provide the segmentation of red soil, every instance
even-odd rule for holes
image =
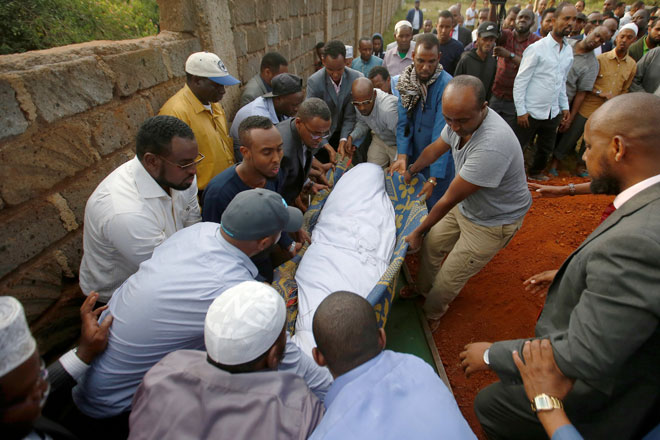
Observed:
[[[598,226],[603,209],[614,199],[609,196],[586,195],[573,197],[541,198],[534,195],[533,205],[525,218],[523,226],[506,248],[501,251],[480,273],[473,277],[451,305],[434,337],[455,397],[463,414],[479,438],[486,439],[474,412],[473,404],[476,394],[487,385],[498,379],[493,372],[478,373],[467,379],[460,366],[459,354],[468,342],[495,341],[533,336],[535,322],[544,303],[545,293],[532,294],[524,290],[522,282],[531,276],[545,270],[559,268],[564,259]],[[547,183],[558,185],[568,184],[568,179],[556,178]],[[410,261],[411,271],[416,272],[416,261]],[[572,178],[571,182],[578,183],[588,179]]]

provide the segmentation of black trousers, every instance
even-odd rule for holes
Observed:
[[[531,143],[535,136],[537,136],[537,140],[536,144],[537,148],[532,164],[529,169],[529,174],[533,175],[541,173],[545,168],[554,149],[557,130],[563,116],[560,112],[555,118],[539,120],[529,116],[529,127],[525,128],[517,125],[514,131],[523,149]]]

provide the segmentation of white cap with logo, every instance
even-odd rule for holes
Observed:
[[[239,84],[241,82],[229,74],[227,68],[219,57],[215,54],[208,52],[197,52],[189,56],[185,65],[185,71],[189,74],[201,77],[205,77],[219,84],[227,86]]]
[[[210,306],[205,319],[204,339],[208,356],[215,362],[225,365],[240,365],[254,360],[268,351],[278,339],[284,327],[286,319],[286,311],[284,300],[273,288],[263,283],[255,281],[245,281],[223,292]]]

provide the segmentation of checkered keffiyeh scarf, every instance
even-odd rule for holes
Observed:
[[[423,83],[418,80],[416,72],[413,64],[407,67],[400,76],[396,88],[400,93],[402,106],[407,110],[408,117],[410,117],[421,96],[422,110],[424,107],[427,95],[428,89],[437,79],[441,74],[443,70],[442,66],[439,62],[436,70],[432,76],[427,82]]]

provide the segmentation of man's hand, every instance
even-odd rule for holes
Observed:
[[[511,58],[510,57],[511,52],[505,48],[501,46],[495,46],[493,50],[493,53],[495,57],[507,58]]]
[[[326,185],[325,185],[317,183],[312,183],[307,189],[307,191],[315,195],[321,191],[323,190],[327,190],[330,188]]]
[[[352,137],[349,135],[346,141],[340,141],[339,144],[338,149],[338,153],[340,156],[344,156],[350,158],[348,159],[352,158],[356,148],[355,147],[352,143]]]
[[[430,182],[427,180],[420,191],[417,195],[418,199],[424,196],[424,200],[428,200],[430,198],[432,193],[435,186]]]
[[[562,186],[542,185],[529,182],[528,185],[528,189],[538,194],[543,197],[547,197],[552,198],[568,195],[567,188],[568,187]]]
[[[412,233],[405,237],[405,241],[409,244],[408,251],[409,254],[415,253],[419,251],[421,247],[423,240],[423,236],[415,229]]]
[[[98,292],[91,292],[82,305],[80,309],[81,325],[81,336],[79,346],[77,351],[77,355],[84,363],[89,364],[100,354],[105,350],[107,345],[110,325],[111,325],[113,318],[109,313],[99,326],[98,319],[102,312],[108,308],[108,305],[92,310],[99,296]]]
[[[572,117],[570,112],[568,112],[568,116],[567,118],[564,114],[564,117],[561,122],[558,130],[561,134],[565,132],[569,129],[573,122],[574,117]]]
[[[309,234],[302,228],[298,230],[298,231],[294,233],[294,237],[295,241],[302,244],[306,243],[310,243],[311,245],[311,238]]]
[[[286,251],[289,256],[289,258],[293,258],[298,252],[302,247],[302,243],[295,241],[289,247]]]
[[[525,128],[529,128],[529,113],[527,113],[525,114],[517,117],[517,123],[520,127]]]
[[[526,341],[523,348],[523,356],[526,362],[523,362],[517,351],[513,351],[513,360],[520,372],[526,393],[531,402],[538,395],[544,393],[553,397],[563,400],[572,388],[574,381],[564,375],[558,367],[554,359],[553,351],[549,339]]]
[[[394,172],[397,172],[402,175],[406,171],[407,165],[407,159],[406,155],[399,154],[396,160],[391,164],[390,169],[390,176],[392,176]]]
[[[333,165],[333,169],[337,162],[336,156],[336,153],[334,149],[331,145],[326,143],[324,147],[328,153],[329,157],[329,162]]]
[[[525,290],[529,291],[535,294],[542,291],[547,288],[548,288],[554,279],[558,271],[559,270],[548,270],[534,275],[523,282],[524,287],[525,285]]]
[[[492,346],[493,343],[487,342],[468,343],[464,348],[466,350],[460,353],[461,365],[467,377],[478,371],[485,371],[489,369],[489,366],[485,364],[484,359],[483,361],[484,352]]]

